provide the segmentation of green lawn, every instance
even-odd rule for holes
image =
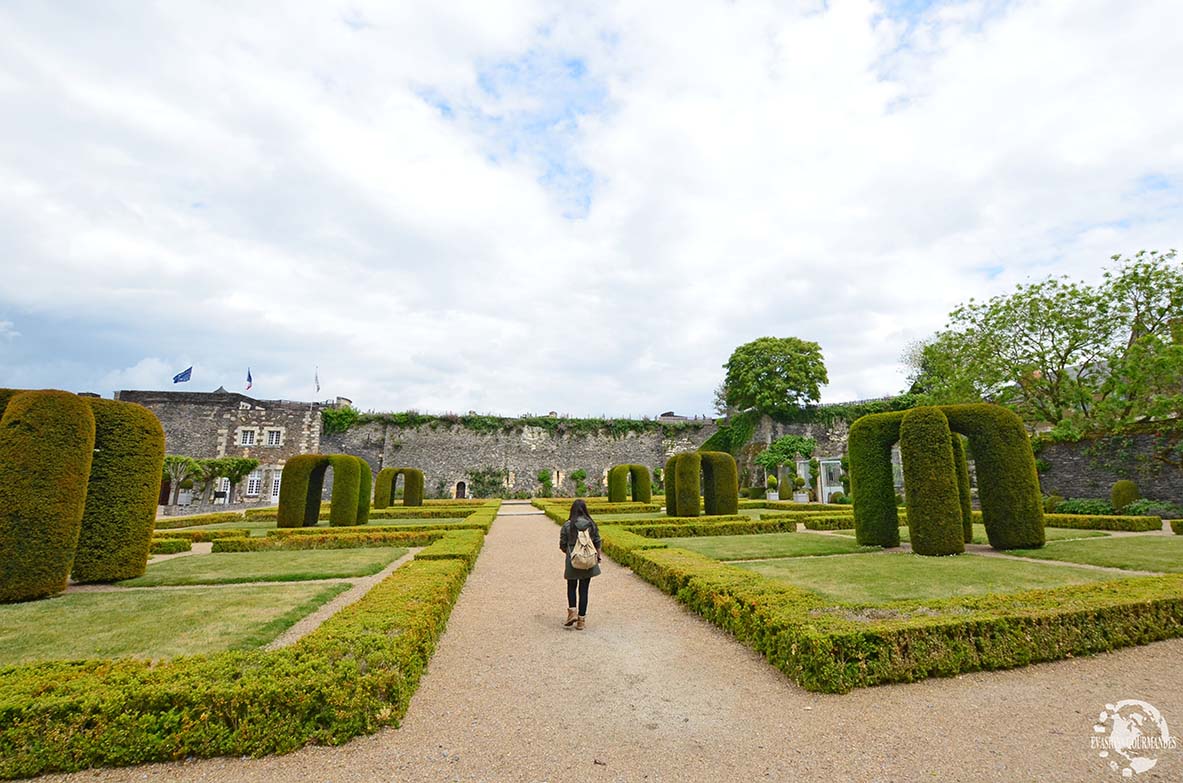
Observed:
[[[170,590],[145,590],[67,594],[34,602],[0,605],[0,665],[46,660],[126,657],[159,658],[258,647],[272,640],[294,623],[349,587],[345,585],[282,584],[265,587],[199,588]]]
[[[807,533],[794,532],[741,535],[665,538],[661,540],[670,546],[691,550],[718,560],[741,560],[841,554],[868,551],[869,548],[857,545],[854,541],[836,537]]]
[[[1008,554],[1032,558],[1156,572],[1183,573],[1183,537],[1149,534],[1132,536],[1113,536],[1100,540],[1054,542],[1039,550],[1009,550]]]
[[[407,552],[406,548],[384,547],[380,548],[223,553],[185,556],[149,565],[144,576],[118,583],[122,586],[140,586],[222,584],[261,581],[287,581],[364,576],[376,573]]]
[[[740,564],[744,568],[818,593],[833,601],[874,604],[902,600],[923,600],[989,593],[1013,593],[1031,589],[1050,588],[1115,579],[1112,574],[1085,569],[1023,562],[973,554],[945,557],[927,557],[905,553],[858,554],[839,558],[799,558]]]
[[[1107,533],[1103,531],[1078,529],[1054,528],[1045,528],[1045,536],[1048,541],[1064,539],[1074,539],[1100,537],[1108,537]],[[986,534],[985,526],[981,524],[974,524],[973,529],[973,544],[989,544]],[[900,526],[900,533],[901,541],[909,541],[909,532],[907,526]],[[853,537],[856,532],[852,529],[831,531],[837,534]]]

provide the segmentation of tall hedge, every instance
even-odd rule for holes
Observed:
[[[356,457],[346,454],[333,454],[328,457],[329,466],[333,469],[333,487],[329,519],[330,526],[352,526],[357,524],[361,476],[361,468]]]
[[[700,476],[702,467],[701,452],[685,452],[677,455],[672,475],[675,495],[675,516],[684,517],[696,517],[700,515]]]
[[[1039,548],[1045,543],[1042,497],[1030,439],[1021,419],[1011,411],[998,405],[978,403],[974,404],[941,406],[952,429],[969,437],[974,456],[983,520],[990,544],[994,549]]]
[[[621,464],[613,467],[609,470],[607,479],[608,487],[608,501],[614,503],[626,502],[628,490],[628,480],[631,466],[627,464]]]
[[[95,418],[84,399],[63,391],[19,391],[6,393],[0,404],[7,402],[0,417],[0,603],[28,600],[48,596],[66,589],[79,537],[95,443]]]
[[[953,438],[946,416],[937,407],[918,407],[906,412],[901,421],[900,440],[907,504],[907,520],[913,553],[924,555],[949,555],[964,552],[964,535],[956,465],[952,443]]]
[[[415,468],[403,468],[404,482],[404,492],[403,503],[404,507],[409,506],[423,506],[425,479],[423,471]]]
[[[1114,483],[1111,489],[1111,505],[1115,513],[1120,514],[1126,506],[1135,501],[1140,499],[1141,495],[1135,482],[1123,479]]]
[[[374,487],[374,501],[373,508],[382,509],[389,507],[394,496],[394,486],[401,469],[388,467],[380,470],[377,475]]]
[[[666,512],[667,516],[676,516],[677,505],[676,500],[676,466],[678,455],[673,455],[668,458],[665,464],[663,473],[666,504]]]
[[[321,454],[306,454],[293,457],[286,461],[282,473],[279,503],[277,513],[277,527],[282,528],[298,528],[316,525],[319,519],[324,477],[329,465],[329,456]]]
[[[902,412],[890,412],[863,416],[856,420],[850,428],[848,440],[848,456],[852,498],[857,542],[862,545],[896,547],[900,544],[898,519],[891,456],[892,445],[899,440]]]
[[[652,477],[649,468],[644,465],[635,464],[627,466],[631,482],[631,496],[633,502],[648,503],[652,501]]]
[[[960,434],[953,434],[951,440],[960,503],[964,542],[971,543],[973,539],[973,515],[971,485],[966,450]]]
[[[159,420],[151,411],[137,404],[86,397],[95,421],[95,447],[80,535],[73,566],[73,578],[80,582],[108,582],[143,576],[149,557],[165,449],[165,435]]]
[[[738,513],[738,471],[736,461],[732,455],[726,452],[705,451],[699,452],[702,464],[705,514],[710,515],[729,515]]]
[[[373,478],[373,474],[369,462],[359,456],[354,458],[358,460],[359,472],[359,482],[358,503],[356,519],[356,524],[360,525],[368,523],[370,513]]]

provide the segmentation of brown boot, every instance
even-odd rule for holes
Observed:
[[[584,630],[586,617],[584,616],[578,616],[575,626],[576,630]]]
[[[564,623],[564,627],[569,627],[573,625],[576,621],[578,616],[577,613],[577,609],[573,608],[568,608],[567,613],[566,621]]]

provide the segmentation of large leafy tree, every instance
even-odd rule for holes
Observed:
[[[1175,261],[1176,253],[1141,252],[1129,259],[1113,256],[1114,266],[1096,286],[1059,277],[1016,287],[1013,292],[980,303],[973,300],[951,312],[947,327],[926,344],[911,347],[904,360],[912,367],[912,389],[936,404],[988,399],[1011,406],[1033,424],[1045,423],[1065,433],[1120,428],[1145,421],[1179,416],[1183,411],[1183,394],[1179,380],[1183,367],[1183,350],[1178,333],[1183,317],[1183,268]]]
[[[162,478],[169,481],[172,495],[172,504],[175,505],[178,501],[182,483],[200,477],[202,470],[200,461],[190,457],[179,455],[165,455],[162,471]]]
[[[726,373],[723,390],[723,401],[729,409],[741,411],[753,410],[775,417],[788,415],[820,400],[820,386],[829,383],[820,347],[816,342],[805,341],[795,337],[780,338],[762,337],[736,348],[725,365]]]

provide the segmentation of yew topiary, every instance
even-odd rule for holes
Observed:
[[[949,555],[964,552],[964,536],[956,466],[952,444],[953,437],[947,419],[940,409],[933,407],[919,407],[906,412],[901,420],[900,437],[907,505],[907,521],[913,553],[924,555]]]
[[[1120,480],[1115,482],[1111,489],[1111,505],[1115,513],[1121,514],[1125,508],[1131,503],[1140,499],[1141,495],[1135,482],[1128,480]]]

